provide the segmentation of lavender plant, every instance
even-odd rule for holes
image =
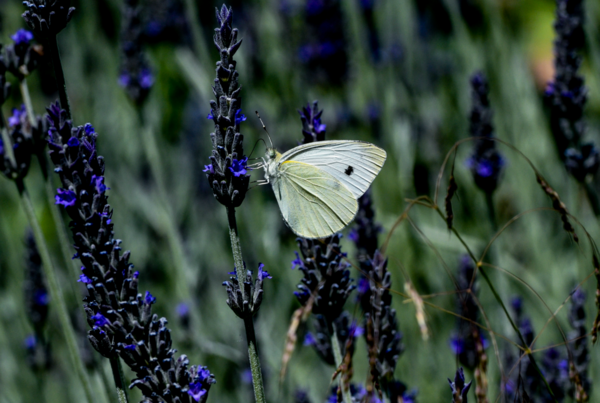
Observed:
[[[574,341],[571,348],[572,357],[569,363],[569,376],[571,383],[569,390],[569,394],[574,398],[576,402],[585,402],[589,400],[592,384],[588,375],[588,371],[590,360],[590,356],[588,346],[588,330],[586,324],[585,302],[586,298],[585,294],[579,287],[572,295],[569,318],[569,322],[573,330],[569,335],[569,339]],[[565,365],[559,366],[564,369]]]
[[[42,269],[42,261],[36,246],[33,234],[28,233],[26,239],[27,254],[26,259],[24,290],[24,300],[28,318],[33,327],[33,334],[27,336],[25,343],[27,354],[28,363],[30,367],[37,371],[47,369],[51,363],[50,346],[44,334],[44,330],[47,323],[49,307],[49,294],[43,278]]]
[[[449,384],[452,391],[453,403],[468,403],[468,392],[470,388],[472,382],[465,384],[465,379],[462,367],[457,370],[454,378],[454,382],[448,379]]]
[[[247,192],[250,178],[250,169],[247,165],[248,158],[244,156],[243,141],[240,124],[247,119],[242,113],[239,74],[236,70],[236,62],[233,57],[243,42],[238,39],[238,30],[232,27],[233,12],[224,5],[215,11],[219,27],[215,31],[214,42],[220,54],[220,60],[217,65],[213,89],[216,100],[210,100],[211,111],[207,118],[214,120],[215,132],[211,134],[213,151],[210,157],[211,163],[204,169],[216,200],[226,207],[235,271],[235,276],[223,284],[227,287],[228,298],[227,303],[234,313],[244,321],[255,397],[256,402],[265,402],[264,388],[253,322],[253,317],[258,311],[262,297],[262,288],[263,278],[268,277],[268,273],[264,272],[259,264],[257,281],[252,287],[252,273],[247,271],[243,260],[235,213],[235,209],[241,205]]]
[[[550,113],[550,126],[557,148],[558,153],[566,168],[577,181],[584,184],[588,178],[594,176],[600,165],[600,155],[597,148],[593,142],[585,141],[586,124],[584,118],[584,110],[587,100],[588,94],[583,76],[579,72],[582,61],[581,53],[585,47],[584,18],[584,4],[582,0],[556,0],[556,18],[554,26],[556,33],[554,48],[555,57],[554,62],[555,71],[553,80],[548,84],[544,97]],[[600,214],[600,202],[595,190],[589,186],[585,187],[592,206],[596,215]]]
[[[306,2],[305,11],[305,20],[307,27],[304,43],[299,50],[299,60],[304,65],[306,70],[310,75],[310,80],[327,85],[342,86],[348,73],[348,57],[346,49],[346,35],[343,28],[344,24],[341,4],[340,0],[311,0]]]
[[[481,357],[478,347],[485,347],[486,343],[480,333],[477,325],[479,310],[474,298],[478,293],[478,287],[474,280],[475,268],[469,256],[463,256],[459,264],[459,270],[456,280],[458,292],[457,297],[458,313],[459,317],[457,320],[457,333],[452,337],[450,342],[453,353],[457,356],[460,363],[465,367],[473,371],[479,364]]]
[[[143,50],[143,41],[144,27],[141,14],[142,9],[139,0],[126,0],[123,11],[123,26],[121,35],[122,57],[119,79],[119,85],[124,88],[127,94],[132,101],[138,108],[143,104],[147,97],[154,82],[154,78],[145,54]]]
[[[90,124],[74,127],[58,103],[48,108],[50,156],[63,185],[56,196],[56,203],[62,205],[72,221],[70,225],[75,243],[76,255],[82,262],[82,271],[79,281],[85,284],[88,292],[84,305],[89,324],[92,328],[88,333],[91,344],[103,356],[111,359],[111,364],[115,365],[114,357],[119,357],[137,374],[130,387],[140,388],[147,402],[167,401],[172,402],[205,402],[214,378],[206,367],[190,366],[186,355],[174,358],[175,350],[171,348],[171,338],[166,319],[152,313],[152,306],[156,300],[147,290],[144,296],[138,292],[139,271],[133,271],[133,265],[129,263],[130,252],[122,252],[121,241],[114,238],[111,206],[107,202],[103,157],[98,155],[96,148],[97,134]],[[120,379],[114,377],[121,399],[125,399]]]

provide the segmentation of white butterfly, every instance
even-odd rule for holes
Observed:
[[[386,151],[370,143],[359,141],[341,140],[339,141],[322,141],[310,143],[293,148],[282,155],[273,148],[268,148],[262,166],[265,171],[265,183],[271,183],[284,220],[294,233],[302,237],[311,239],[328,237],[341,230],[353,220],[358,210],[358,198],[364,194],[381,169],[386,159]]]

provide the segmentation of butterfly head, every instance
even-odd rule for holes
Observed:
[[[266,158],[269,160],[274,160],[276,157],[278,153],[276,149],[273,147],[269,147],[268,149],[267,147]]]

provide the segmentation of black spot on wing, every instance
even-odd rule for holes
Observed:
[[[350,176],[354,171],[354,168],[352,166],[348,166],[345,171],[344,171],[346,175]]]

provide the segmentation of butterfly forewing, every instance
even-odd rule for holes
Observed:
[[[328,173],[340,182],[357,198],[364,194],[381,169],[386,159],[386,152],[382,149],[369,143],[358,141],[339,140],[341,141],[324,141],[311,143],[297,147],[283,154],[280,160],[280,164],[288,163],[292,161],[308,164]]]
[[[341,230],[352,221],[358,209],[358,203],[352,192],[342,183],[327,171],[309,164],[295,161],[283,161],[279,167],[279,178],[272,183],[274,192],[279,204],[283,217],[294,233],[305,238],[323,238],[331,235]]]

